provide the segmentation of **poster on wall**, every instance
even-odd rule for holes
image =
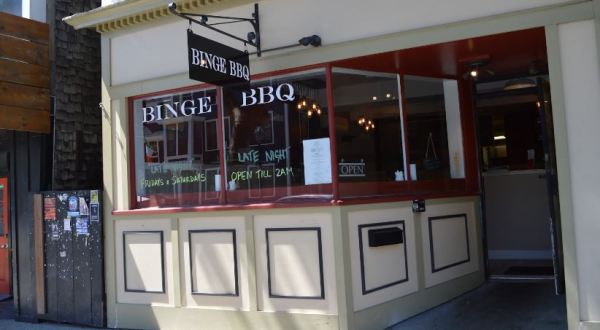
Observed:
[[[331,171],[330,138],[320,138],[318,139],[303,140],[303,157],[305,181],[305,185],[320,184],[327,184],[332,182]]]
[[[44,220],[48,221],[52,221],[56,220],[56,199],[53,197],[45,197],[44,200]]]
[[[76,233],[78,236],[83,235],[89,235],[88,224],[88,218],[84,217],[80,217],[76,219]]]

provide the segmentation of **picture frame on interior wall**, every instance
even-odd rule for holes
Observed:
[[[214,296],[237,297],[239,296],[239,291],[238,260],[237,244],[236,229],[204,229],[200,230],[188,230],[188,249],[190,273],[190,289],[192,295],[207,296]],[[193,278],[194,274],[194,266],[192,246],[192,234],[203,234],[205,233],[230,233],[232,236],[233,258],[234,282],[234,293],[213,293],[201,292],[197,291],[194,287],[194,282]]]
[[[206,152],[213,151],[218,151],[218,138],[219,140],[218,131],[218,119],[212,119],[204,121],[204,149]],[[210,128],[209,126],[215,126]],[[210,134],[214,132],[214,135]]]
[[[161,230],[154,230],[150,231],[122,231],[123,256],[123,267],[124,289],[125,292],[140,293],[166,293],[165,286],[165,264],[164,251],[165,253],[163,231]],[[161,290],[148,290],[130,289],[128,288],[127,273],[127,235],[134,235],[138,234],[147,235],[154,234],[158,234],[160,242],[160,253],[161,275]]]
[[[458,214],[441,216],[429,217],[428,219],[429,241],[430,251],[431,272],[434,273],[457,266],[463,264],[471,262],[470,255],[470,251],[469,236],[467,216],[464,212],[463,214]],[[445,220],[450,219],[455,219],[458,218],[463,218],[465,226],[465,234],[466,250],[467,258],[438,268],[436,268],[435,263],[435,258],[433,236],[433,232],[432,225],[433,221]]]
[[[275,172],[275,163],[265,163],[267,164],[253,165],[248,165],[246,169],[249,172],[254,172],[257,170],[263,170],[267,167],[269,172],[273,174],[271,177],[271,181],[272,181],[270,186],[263,187],[262,182],[268,180],[262,180],[262,178],[256,178],[256,180],[252,179],[248,180],[248,198],[267,198],[274,197],[276,193],[276,178],[274,174]],[[253,186],[253,182],[255,182],[257,186]]]
[[[267,267],[267,281],[269,298],[301,299],[308,299],[325,300],[324,270],[323,269],[323,256],[321,234],[321,227],[287,227],[285,228],[265,228]],[[287,232],[289,231],[316,231],[317,236],[319,267],[319,275],[320,295],[314,296],[297,296],[273,294],[272,287],[271,258],[269,236],[269,232]]]
[[[270,125],[269,136],[269,140],[261,143],[250,143],[249,146],[251,147],[264,146],[269,145],[273,145],[275,142],[274,135],[275,137],[274,126],[274,117],[273,112],[271,109],[268,113],[270,118],[270,122],[269,127]]]
[[[216,182],[217,176],[220,172],[220,168],[217,167],[213,168],[208,168],[204,169],[204,173],[207,179],[203,184],[204,188],[204,192],[202,193],[201,202],[219,199],[219,192],[216,188],[215,191],[209,191],[209,180],[215,180],[215,186],[220,186],[221,182]]]
[[[362,295],[366,295],[378,291],[403,283],[409,281],[408,268],[408,259],[406,245],[406,235],[405,220],[399,220],[395,221],[390,221],[358,225],[358,242],[360,262],[360,271]],[[368,289],[366,288],[365,265],[364,247],[363,234],[363,228],[379,227],[377,229],[389,228],[397,225],[402,225],[402,239],[403,243],[398,243],[403,245],[404,260],[405,274],[406,274],[405,278],[376,287]]]

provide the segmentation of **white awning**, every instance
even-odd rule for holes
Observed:
[[[95,28],[99,33],[110,32],[148,22],[163,19],[174,19],[174,15],[169,12],[168,5],[173,0],[124,0],[108,5],[104,6],[85,12],[76,14],[63,18],[63,21],[77,29],[88,28]],[[246,4],[258,2],[256,0],[252,1],[246,0],[184,0],[182,1],[175,1],[179,10],[184,12],[207,13],[211,13]]]

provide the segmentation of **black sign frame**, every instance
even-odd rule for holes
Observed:
[[[188,54],[189,76],[190,79],[220,86],[239,85],[250,84],[249,56],[248,53],[222,44],[194,33],[188,29]]]

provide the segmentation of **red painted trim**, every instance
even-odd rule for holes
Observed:
[[[154,92],[143,94],[135,95],[128,98],[134,100],[150,98],[163,95],[174,94],[184,93],[188,91],[195,90],[199,90],[215,88],[218,89],[219,87],[214,85],[203,83],[199,83],[201,84],[197,84],[186,86]]]
[[[2,198],[3,206],[3,233],[8,236],[9,231],[9,227],[8,227],[10,220],[9,222],[8,213],[9,208],[8,199],[9,193],[8,178],[4,177],[5,178],[0,178],[0,185],[4,185],[3,192],[3,200]]]
[[[308,65],[304,66],[285,69],[274,71],[258,74],[252,76],[252,80],[261,80],[267,78],[283,75],[300,72],[307,71],[314,69],[325,69],[330,65],[327,63],[322,63],[320,64]]]
[[[363,205],[383,203],[398,202],[411,201],[415,199],[419,199],[428,200],[446,198],[473,197],[478,197],[478,195],[466,192],[461,194],[449,193],[428,194],[394,197],[389,197],[367,198],[362,197],[356,198],[347,198],[342,200],[338,204],[342,206],[353,205]]]
[[[336,205],[336,201],[328,201],[326,202],[300,203],[297,204],[293,203],[263,203],[253,204],[237,205],[233,204],[191,207],[152,208],[130,210],[116,210],[112,212],[112,215],[117,216],[145,215],[154,215],[178,213],[189,212],[227,211],[264,209],[283,208],[295,208],[318,207],[324,207]]]
[[[162,95],[171,94],[183,93],[187,91],[199,89],[208,89],[212,88],[221,89],[221,87],[210,84],[205,83],[201,83],[170,89],[164,90],[148,93],[135,95],[128,98],[135,100],[158,96]],[[328,64],[324,63],[322,64],[317,64],[285,69],[264,73],[252,75],[252,80],[259,80],[271,77],[293,73],[311,70],[311,69],[326,68]]]
[[[180,213],[196,213],[215,211],[238,211],[253,210],[276,209],[304,208],[319,207],[330,207],[352,205],[363,205],[383,203],[399,202],[410,201],[418,198],[427,200],[445,198],[474,197],[479,197],[476,193],[466,192],[462,193],[415,194],[403,196],[377,197],[368,197],[346,198],[342,200],[333,200],[321,202],[303,203],[266,203],[239,205],[230,204],[226,205],[201,206],[197,207],[152,208],[129,210],[116,210],[111,213],[114,216],[158,215]]]
[[[217,88],[216,92],[217,102],[217,132],[218,136],[219,162],[219,166],[221,174],[221,189],[219,193],[219,200],[220,204],[226,204],[226,187],[224,184],[226,176],[225,169],[225,162],[224,141],[225,139],[223,127],[224,126],[223,115],[223,111],[224,111],[222,99],[223,95],[222,88]]]
[[[128,143],[128,150],[127,154],[129,167],[129,195],[130,203],[129,208],[137,208],[137,190],[135,169],[136,169],[135,157],[135,153],[134,120],[134,99],[129,97],[128,102],[128,121],[129,131],[127,135],[129,140]],[[114,135],[111,130],[111,135],[114,140]],[[114,184],[114,179],[115,173],[113,173],[113,182]],[[113,186],[113,195],[115,188],[113,184]],[[112,129],[112,119],[111,121],[111,127]],[[112,145],[111,148],[112,151]]]
[[[331,168],[333,196],[334,201],[339,199],[339,191],[338,168],[336,139],[335,124],[335,106],[333,90],[333,81],[332,65],[328,63],[326,71],[326,88],[327,96],[328,118],[330,145]]]

